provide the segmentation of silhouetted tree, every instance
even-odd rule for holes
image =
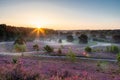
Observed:
[[[26,43],[25,39],[21,36],[20,36],[15,40],[14,44],[20,44],[21,45]]]
[[[14,40],[20,35],[27,38],[29,37],[31,40],[31,38],[35,38],[36,33],[33,33],[31,34],[32,31],[36,29],[37,28],[20,27],[12,26],[4,24],[0,24],[0,41],[6,40],[4,41],[9,40]],[[45,36],[51,35],[56,33],[57,32],[51,29],[43,28],[41,29],[45,32],[43,33],[47,35]],[[41,35],[42,35],[42,34],[41,33]]]
[[[6,40],[6,24],[0,24],[0,35],[2,39],[2,40]]]
[[[79,38],[79,43],[88,43],[88,36],[84,34],[81,34],[81,36],[77,38]]]
[[[118,43],[120,43],[120,35],[114,35],[112,36],[113,42]]]
[[[59,38],[58,43],[62,43],[62,39],[60,39]]]
[[[72,35],[68,35],[67,37],[67,41],[70,42],[72,42],[74,39]]]
[[[106,38],[105,34],[100,34],[99,37],[105,39],[106,39]]]

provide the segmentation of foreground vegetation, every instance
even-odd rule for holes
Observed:
[[[96,61],[81,60],[74,62],[74,63],[68,60],[58,60],[52,59],[36,58],[32,57],[32,58],[29,57],[25,58],[22,57],[0,56],[0,80],[119,80],[120,78],[120,73],[118,69],[117,63],[112,62]]]

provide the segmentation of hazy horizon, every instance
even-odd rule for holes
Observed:
[[[0,16],[0,23],[3,24],[3,23],[8,25],[19,26],[38,27],[49,28],[57,30],[83,30],[87,29],[87,30],[106,29],[120,29],[120,7],[120,0],[18,0],[0,0],[0,11],[1,9]]]

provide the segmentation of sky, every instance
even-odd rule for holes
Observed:
[[[0,24],[5,24],[17,26],[37,27],[51,28],[57,30],[72,30],[95,29],[120,29],[120,0],[0,0]]]

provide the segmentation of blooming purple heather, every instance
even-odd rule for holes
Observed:
[[[18,58],[18,60],[16,64],[13,64],[12,61],[12,57],[8,56],[3,56],[1,57],[0,58],[0,63],[1,61],[0,68],[0,75],[2,75],[1,78],[2,80],[6,80],[10,78],[10,79],[14,80],[19,78],[23,80],[28,80],[30,79],[35,80],[39,79],[56,80],[97,80],[118,80],[120,79],[120,75],[117,71],[118,68],[116,63],[109,63],[106,65],[110,66],[108,70],[104,70],[104,69],[98,67],[96,61],[85,61],[87,60],[76,61],[75,63],[69,62],[71,61],[55,60],[51,59],[49,60],[43,59],[27,58]]]

